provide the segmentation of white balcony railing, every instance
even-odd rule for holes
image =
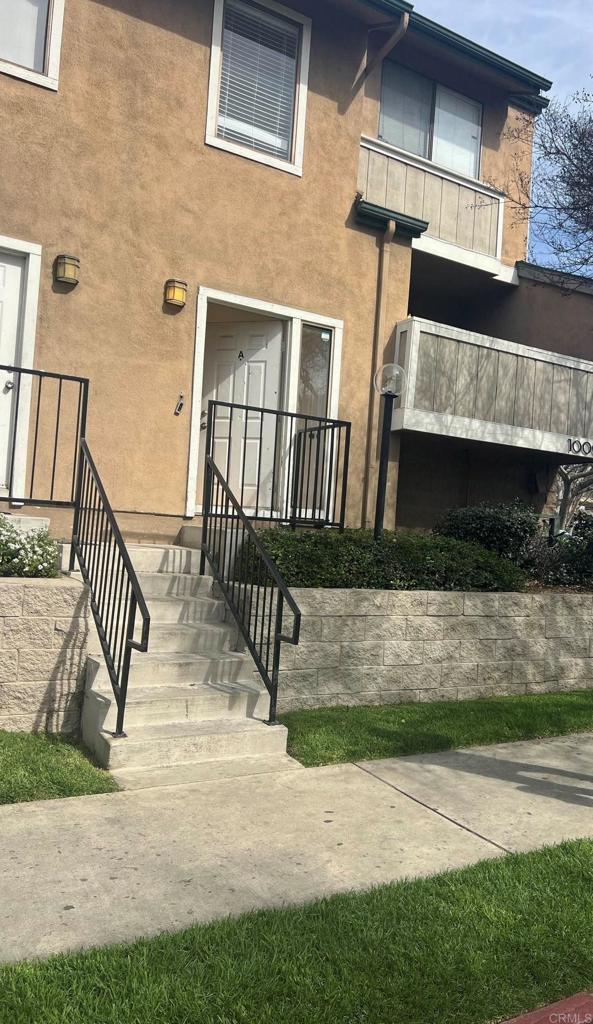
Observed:
[[[564,454],[591,455],[593,451],[593,363],[416,318],[411,318],[397,324],[395,358],[407,370],[407,389],[394,414],[393,428],[417,431]]]
[[[496,272],[501,258],[504,217],[504,194],[478,181],[446,170],[420,157],[406,153],[383,141],[362,137],[361,145],[358,189],[367,202],[429,222],[426,234],[416,242],[418,248],[430,248],[430,241],[458,248],[461,262],[465,262],[462,252],[471,253],[478,257],[474,262],[485,269]],[[449,253],[455,259],[454,250]]]

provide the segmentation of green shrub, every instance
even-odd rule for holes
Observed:
[[[24,534],[18,531],[5,516],[0,516],[0,577],[40,577],[50,578],[58,576],[59,558],[58,544],[51,538],[45,529]]]
[[[529,576],[546,586],[561,587],[591,588],[593,584],[593,515],[582,510],[574,517],[571,533],[559,535],[551,546],[545,536],[539,534],[529,542],[523,559],[522,566]]]
[[[574,518],[572,524],[572,537],[578,540],[587,542],[593,540],[593,515],[583,510],[577,513]]]
[[[439,535],[476,543],[504,557],[516,562],[520,561],[531,539],[535,537],[538,527],[538,515],[534,510],[517,499],[513,502],[490,505],[484,504],[474,507],[453,509],[447,512],[435,527],[434,532]]]
[[[341,534],[336,531],[325,530],[297,532],[285,529],[261,530],[260,536],[289,586],[296,587],[384,589],[393,590],[516,591],[524,588],[526,580],[524,573],[509,561],[477,545],[442,536],[425,536],[386,532],[378,543],[370,531],[348,530]]]

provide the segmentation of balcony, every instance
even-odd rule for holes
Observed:
[[[413,239],[412,247],[480,269],[504,280],[513,280],[513,270],[501,263],[504,216],[504,194],[480,182],[443,169],[420,157],[401,151],[383,141],[362,137],[361,144],[358,189],[364,200],[389,210],[428,222],[428,227],[423,237]]]
[[[593,449],[593,363],[416,318],[411,318],[397,324],[395,358],[406,369],[408,382],[407,390],[394,414],[393,429],[415,431],[493,443],[570,456],[591,456]]]

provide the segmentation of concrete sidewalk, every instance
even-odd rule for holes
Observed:
[[[100,796],[0,807],[0,860],[4,868],[0,896],[0,960],[9,961],[132,939],[247,910],[309,900],[337,892],[459,867],[512,850],[525,850],[570,838],[593,836],[593,734],[375,762],[279,772],[274,774]]]

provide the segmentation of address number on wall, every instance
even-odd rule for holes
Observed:
[[[593,453],[593,442],[587,440],[573,439],[568,438],[568,451],[572,454],[578,454],[588,456]]]

